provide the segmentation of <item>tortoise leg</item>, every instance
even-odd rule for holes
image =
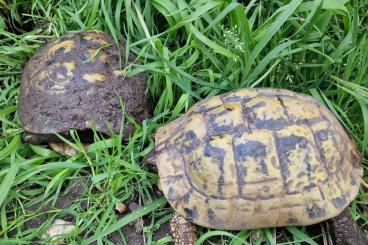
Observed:
[[[63,142],[51,142],[47,144],[49,145],[49,147],[54,151],[62,155],[69,156],[74,156],[76,153],[77,155],[77,150],[76,150],[67,144]],[[86,150],[89,145],[89,144],[83,143],[82,142],[82,145]]]
[[[330,223],[332,227],[332,231],[334,239],[334,245],[368,245],[368,240],[366,234],[362,230],[352,218],[347,207],[342,213],[335,217],[330,220]]]
[[[176,212],[175,212],[172,217],[170,221],[170,230],[171,234],[174,239],[174,244],[177,245],[194,245],[197,238],[196,237],[196,229],[194,225],[189,221],[184,218]]]

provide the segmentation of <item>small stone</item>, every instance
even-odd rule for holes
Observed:
[[[130,202],[129,204],[129,208],[133,213],[136,209],[137,211],[140,207],[140,205],[134,202]]]
[[[125,212],[126,210],[127,212],[127,206],[123,203],[117,203],[115,206],[115,210],[116,210],[121,214]]]
[[[50,142],[49,145],[51,149],[58,153],[62,155],[69,156],[74,156],[76,153],[77,155],[77,150],[68,145],[69,144],[64,143],[54,142]],[[90,144],[88,144],[82,144],[85,150],[89,145]]]
[[[52,241],[53,241],[57,240],[59,236],[65,235],[70,233],[76,228],[74,224],[71,223],[61,219],[55,219],[53,223],[48,229],[46,232],[47,233],[41,236],[44,238],[50,237]],[[62,243],[62,241],[59,242]]]
[[[137,234],[141,234],[143,231],[144,227],[144,223],[142,218],[140,218],[134,222],[135,231]]]

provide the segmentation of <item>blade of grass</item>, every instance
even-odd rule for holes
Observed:
[[[0,206],[1,208],[3,204],[6,199],[11,188],[17,175],[19,169],[19,165],[15,163],[15,154],[13,151],[11,159],[11,165],[9,170],[3,181],[0,186]]]
[[[249,74],[251,67],[252,66],[255,59],[260,53],[280,28],[288,19],[302,2],[302,0],[292,0],[287,6],[280,14],[278,18],[272,24],[268,29],[264,31],[262,36],[258,43],[253,50],[246,61],[244,71],[246,75]]]

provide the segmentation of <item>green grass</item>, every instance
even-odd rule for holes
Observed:
[[[67,244],[96,241],[100,244],[109,244],[107,235],[148,213],[152,223],[144,228],[146,244],[168,244],[171,240],[169,236],[157,242],[152,241],[152,234],[161,225],[167,222],[172,212],[163,199],[155,199],[153,194],[158,175],[149,172],[147,167],[142,165],[142,158],[155,146],[151,136],[157,128],[176,118],[197,101],[203,98],[241,87],[269,87],[282,88],[313,95],[331,109],[352,135],[366,156],[368,149],[368,49],[367,30],[368,2],[355,0],[276,1],[252,0],[243,5],[235,1],[201,0],[123,0],[105,1],[101,0],[63,1],[29,0],[8,1],[0,0],[0,164],[0,244],[27,244],[32,240],[41,243],[48,243],[41,236],[56,217],[62,218],[70,214],[76,219],[77,229],[65,239]],[[124,39],[128,50],[136,54],[142,65],[130,65],[127,70],[129,76],[146,70],[149,75],[149,90],[156,102],[154,117],[145,121],[126,144],[121,144],[121,135],[116,135],[109,139],[101,139],[96,133],[95,143],[85,151],[76,137],[70,142],[80,153],[70,158],[61,156],[43,146],[35,146],[22,143],[23,130],[19,126],[16,109],[21,70],[24,64],[45,42],[70,31],[93,29],[108,31],[117,40]],[[321,225],[318,234],[310,234],[302,227],[233,232],[199,229],[199,242],[210,243],[208,239],[215,237],[223,244],[265,243],[300,244],[303,240],[308,244],[315,244],[319,241],[329,241],[325,225]],[[61,209],[54,208],[49,211],[49,219],[40,227],[30,230],[24,230],[24,223],[44,212],[40,209],[29,212],[30,206],[54,204],[60,196],[69,191],[71,185],[83,176],[90,176],[92,183],[84,195],[75,199],[71,206]],[[362,188],[350,209],[354,217],[367,230],[368,218],[368,193]],[[128,201],[137,199],[145,208],[122,218],[117,217],[114,211],[115,203]],[[365,161],[365,180],[367,181],[367,162]],[[87,203],[85,209],[81,208],[81,202]]]

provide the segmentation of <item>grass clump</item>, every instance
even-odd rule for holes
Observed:
[[[364,154],[368,151],[368,60],[367,19],[368,5],[365,1],[319,0],[262,1],[258,0],[247,1],[243,4],[236,1],[200,0],[191,1],[177,0],[170,1],[158,0],[143,1],[137,0],[103,0],[61,1],[32,0],[0,1],[0,119],[1,123],[0,158],[0,243],[26,244],[32,241],[47,243],[47,239],[41,236],[56,217],[72,217],[78,227],[65,240],[67,244],[96,241],[100,244],[113,244],[111,234],[115,233],[122,243],[126,242],[121,228],[149,213],[149,224],[145,225],[143,237],[146,243],[167,244],[172,240],[168,235],[153,243],[153,232],[168,222],[172,210],[164,205],[165,201],[154,196],[157,176],[141,165],[142,159],[154,146],[151,135],[159,127],[176,118],[197,101],[203,98],[242,87],[263,87],[284,88],[312,95],[327,105],[353,136]],[[63,157],[43,146],[27,145],[20,140],[24,131],[20,128],[16,110],[21,69],[30,56],[47,41],[69,32],[89,29],[99,29],[110,33],[116,41],[124,38],[127,50],[136,54],[141,63],[126,68],[129,76],[145,70],[149,75],[149,90],[156,102],[154,117],[145,121],[136,131],[127,144],[121,144],[121,136],[116,135],[109,139],[103,139],[96,134],[94,143],[86,151],[80,144],[76,135],[69,143],[80,152],[71,158]],[[317,231],[299,227],[233,232],[199,229],[199,241],[206,243],[214,239],[218,243],[229,244],[260,243],[274,244],[281,241],[285,244],[317,244],[330,238],[322,224]],[[350,209],[355,219],[366,228],[368,221],[366,206],[368,202],[366,190],[362,189]],[[117,202],[126,202],[134,200],[146,207],[120,219],[113,210]],[[89,184],[82,195],[78,195],[65,207],[57,202],[60,198],[73,191],[73,185],[81,179],[87,179]],[[26,230],[27,223],[46,213],[48,217],[40,225]],[[47,205],[54,207],[46,210]]]

